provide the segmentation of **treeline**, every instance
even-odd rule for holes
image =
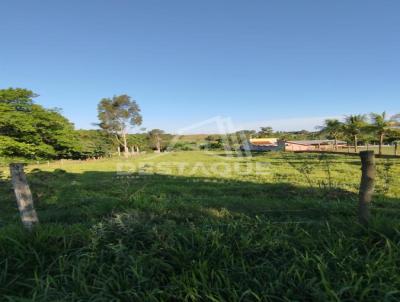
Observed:
[[[379,145],[379,154],[382,154],[382,146],[385,144],[396,144],[400,143],[400,114],[389,116],[384,112],[382,113],[375,113],[346,116],[343,120],[333,119],[328,119],[324,121],[324,125],[317,127],[316,131],[308,131],[304,130],[298,131],[274,131],[271,126],[261,127],[259,131],[251,130],[242,130],[234,133],[223,135],[210,135],[205,138],[203,143],[196,145],[201,149],[236,149],[252,138],[276,138],[282,140],[305,140],[328,139],[334,140],[334,148],[337,149],[339,139],[345,141],[350,145],[354,145],[355,152],[358,152],[358,145],[364,145],[375,144]],[[192,142],[186,142],[188,149],[192,149],[196,147]]]
[[[324,121],[324,125],[318,126],[316,131],[308,131],[304,130],[287,132],[283,131],[275,131],[270,127],[261,127],[259,131],[251,130],[242,130],[232,134],[208,136],[205,141],[209,141],[208,147],[213,148],[224,148],[242,144],[252,138],[276,138],[282,140],[303,140],[330,139],[334,140],[334,146],[337,150],[338,140],[346,141],[349,145],[353,145],[356,153],[358,150],[358,145],[364,145],[375,144],[379,145],[379,154],[382,154],[382,146],[385,144],[396,144],[400,143],[400,114],[389,116],[384,112],[382,113],[375,113],[346,116],[343,120],[333,119],[328,119]]]
[[[337,140],[341,139],[353,144],[356,153],[360,144],[366,145],[371,144],[379,144],[379,154],[382,154],[382,146],[386,143],[395,143],[397,144],[400,139],[400,114],[389,116],[385,112],[381,113],[376,113],[353,115],[346,116],[342,121],[335,119],[329,119],[325,120],[324,125],[319,127],[320,133],[335,140],[335,149],[337,149]]]
[[[270,127],[261,127],[259,131],[249,130],[243,130],[224,135],[184,135],[179,137],[166,133],[160,129],[154,129],[150,131],[134,134],[127,133],[132,126],[141,126],[142,118],[138,104],[127,95],[116,96],[100,100],[98,107],[99,130],[76,130],[71,122],[61,114],[61,109],[47,109],[33,101],[37,94],[29,90],[17,88],[0,89],[0,157],[18,157],[30,159],[79,159],[105,157],[117,154],[128,156],[141,151],[189,150],[220,149],[237,149],[251,138],[273,137],[284,140],[299,140],[322,139],[344,140],[354,145],[357,152],[358,144],[377,144],[392,143],[400,140],[399,123],[400,114],[389,118],[386,114],[354,115],[348,116],[342,121],[335,119],[329,119],[315,131],[275,131]]]
[[[80,159],[111,156],[117,153],[118,148],[124,150],[120,143],[119,135],[114,136],[104,129],[96,130],[76,130],[71,122],[63,116],[60,109],[48,109],[34,102],[34,98],[39,96],[29,89],[13,88],[0,89],[0,157],[17,157],[29,159],[60,159],[64,158],[75,159]],[[126,134],[127,146],[135,146],[142,151],[166,148],[165,144],[173,136],[165,134],[162,130],[155,129],[148,133]]]

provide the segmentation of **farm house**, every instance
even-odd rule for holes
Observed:
[[[243,150],[254,151],[277,151],[281,150],[288,151],[302,151],[325,150],[334,150],[334,140],[303,140],[289,141],[279,140],[276,138],[255,138],[250,140],[240,148]],[[344,147],[348,144],[344,141],[337,141],[338,148]]]
[[[278,142],[278,138],[251,138],[253,139],[249,139],[249,141],[241,147],[242,150],[251,151],[275,151],[280,149],[281,148]]]

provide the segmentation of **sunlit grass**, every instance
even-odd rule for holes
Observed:
[[[357,194],[360,176],[360,165],[358,157],[332,155],[276,153],[256,154],[252,157],[239,157],[221,152],[176,152],[159,155],[148,154],[129,159],[117,158],[85,162],[73,161],[54,162],[27,166],[28,177],[41,223],[32,235],[21,229],[5,166],[0,188],[0,296],[13,302],[23,298],[35,301],[200,301],[266,301],[312,300],[395,301],[399,299],[400,277],[397,270],[400,259],[400,205],[399,160],[376,160],[379,171],[370,227],[366,229],[358,225],[356,218]]]

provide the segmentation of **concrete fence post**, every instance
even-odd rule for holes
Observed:
[[[366,225],[368,224],[370,216],[369,208],[372,198],[374,190],[375,182],[376,171],[374,151],[361,151],[360,154],[362,169],[361,167],[362,173],[359,194],[359,203],[358,214],[360,223]]]
[[[29,230],[32,230],[35,224],[39,222],[37,214],[34,207],[32,196],[24,171],[24,164],[13,163],[15,164],[10,164],[10,170],[12,183],[16,198],[18,207],[20,214],[21,220],[25,228]]]

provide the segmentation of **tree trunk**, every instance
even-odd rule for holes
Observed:
[[[394,154],[395,155],[397,156],[398,152],[398,143],[396,142],[395,141]]]
[[[354,137],[354,141],[355,153],[358,153],[358,138],[356,134]]]
[[[382,155],[382,148],[384,136],[383,132],[381,135],[380,133],[379,142],[379,155]]]
[[[32,230],[35,224],[39,222],[36,211],[35,211],[31,192],[24,171],[23,164],[10,164],[10,170],[12,181],[12,183],[17,201],[19,211],[22,222],[25,228],[29,230]]]
[[[337,145],[337,138],[335,135],[334,140],[334,148],[336,152],[338,148]]]
[[[156,145],[158,153],[162,152],[161,151],[161,146],[160,139],[161,138],[157,137],[157,147]]]
[[[127,157],[129,156],[129,151],[127,143],[126,135],[125,131],[122,131],[123,144],[124,148],[124,156]]]
[[[370,215],[369,210],[370,203],[371,203],[374,190],[374,186],[376,171],[375,162],[374,151],[361,151],[360,155],[362,166],[362,173],[359,194],[359,222],[365,225],[368,224]]]
[[[119,158],[121,155],[121,153],[120,146],[117,147],[117,151]]]

